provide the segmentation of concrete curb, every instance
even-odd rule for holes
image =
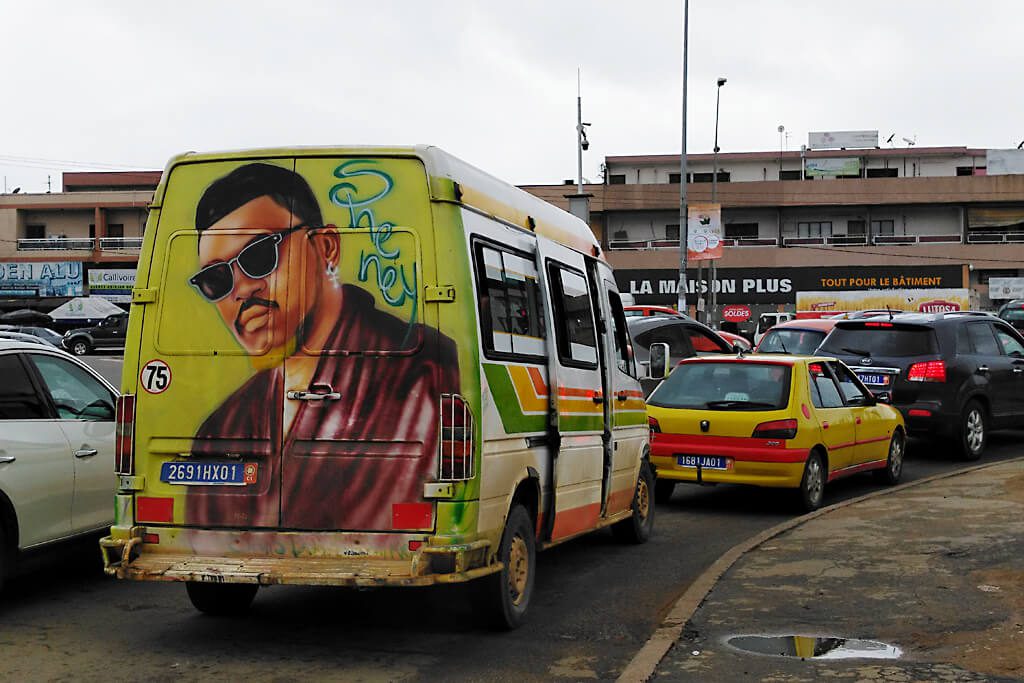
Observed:
[[[653,676],[659,663],[678,640],[686,624],[719,580],[742,556],[775,537],[821,516],[870,499],[895,493],[938,480],[949,478],[1012,462],[1018,457],[937,474],[893,487],[871,492],[861,496],[843,501],[776,525],[733,547],[720,557],[697,578],[677,601],[663,622],[626,667],[618,679],[618,683],[643,683]]]

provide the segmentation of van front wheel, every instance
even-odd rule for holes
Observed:
[[[501,570],[480,580],[476,606],[484,618],[495,628],[509,630],[517,628],[524,623],[533,590],[536,556],[534,525],[529,514],[524,506],[517,504],[512,507],[502,537],[497,558],[503,565]]]
[[[189,598],[196,609],[206,614],[214,616],[238,616],[247,612],[259,588],[258,584],[228,584],[193,582],[187,582],[186,587]]]
[[[649,539],[653,532],[655,508],[654,509],[655,476],[650,465],[645,461],[641,465],[632,503],[632,513],[630,517],[613,525],[612,530],[616,538],[623,542],[637,544],[644,543]]]

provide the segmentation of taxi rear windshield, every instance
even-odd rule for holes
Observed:
[[[758,353],[773,353],[807,355],[813,354],[825,337],[824,331],[791,329],[784,329],[770,330],[766,335],[758,347]]]
[[[790,390],[791,367],[779,364],[727,362],[708,362],[704,363],[684,363],[676,367],[648,399],[648,404],[661,407],[703,410],[780,410],[787,407]]]
[[[819,351],[824,354],[901,357],[932,355],[939,353],[934,333],[930,328],[913,326],[895,327],[869,327],[865,326],[847,327],[837,326],[828,337]]]

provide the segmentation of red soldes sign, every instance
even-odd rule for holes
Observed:
[[[942,313],[962,310],[958,303],[944,300],[934,300],[921,303],[918,308],[919,312],[926,313]]]
[[[748,306],[739,304],[725,306],[722,310],[722,319],[729,322],[744,322],[750,319],[751,315],[751,310]]]

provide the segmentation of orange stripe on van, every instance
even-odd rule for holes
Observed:
[[[599,502],[562,511],[556,513],[552,533],[552,539],[556,540],[570,536],[593,529],[599,519],[601,506]]]

